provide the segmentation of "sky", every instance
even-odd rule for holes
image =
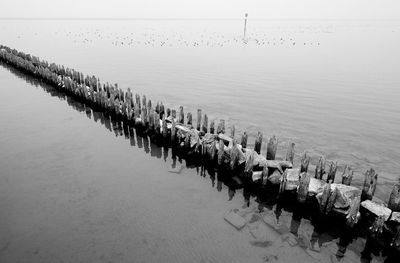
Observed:
[[[400,19],[400,0],[0,0],[0,18],[7,18],[242,18],[245,13],[249,13],[249,18],[272,19]]]

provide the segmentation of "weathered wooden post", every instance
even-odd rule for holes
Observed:
[[[245,17],[244,28],[244,40],[246,37],[246,33],[247,25],[247,21],[248,13],[245,13]]]
[[[232,148],[230,154],[230,166],[231,170],[234,170],[236,167],[239,160],[239,154],[238,152],[239,150],[236,145],[236,141],[234,138],[232,141]]]
[[[232,125],[231,128],[231,138],[233,139],[235,135],[235,125]]]
[[[150,109],[149,118],[149,132],[152,133],[154,132],[155,126],[155,113],[153,108],[148,108]]]
[[[155,133],[157,137],[160,135],[160,115],[157,113],[155,113],[155,117],[154,122]]]
[[[217,130],[217,134],[221,134],[219,133],[225,134],[225,120],[221,119],[219,124],[218,125]]]
[[[299,202],[303,203],[306,201],[308,193],[309,186],[310,180],[310,176],[308,173],[304,172],[300,174],[299,186],[297,192],[297,198]]]
[[[218,165],[222,165],[222,164],[224,160],[224,143],[222,139],[220,139],[219,142],[218,157]]]
[[[274,136],[270,138],[267,145],[267,150],[266,159],[269,160],[275,160],[276,152],[277,151],[278,139]]]
[[[353,172],[351,168],[347,165],[346,164],[342,175],[342,184],[346,185],[350,185],[353,177]]]
[[[201,125],[202,114],[202,110],[200,109],[198,109],[197,112],[197,123],[196,127],[198,131],[200,131]]]
[[[171,133],[171,140],[174,144],[175,141],[176,135],[176,127],[175,127],[176,125],[175,118],[172,118],[172,122]]]
[[[320,204],[320,211],[323,215],[325,213],[326,205],[327,207],[328,200],[331,194],[331,184],[329,183],[325,185],[324,185],[322,194]]]
[[[246,148],[247,146],[247,139],[248,137],[246,132],[245,130],[241,138],[241,144],[242,148]]]
[[[180,106],[179,109],[178,119],[178,123],[183,124],[184,124],[184,115],[183,106]]]
[[[301,160],[301,164],[300,173],[307,172],[308,170],[309,163],[310,161],[310,157],[305,150],[304,153],[302,155]]]
[[[247,157],[246,158],[245,169],[244,173],[245,171],[245,176],[251,178],[253,172],[254,160],[254,152],[251,152],[249,156]]]
[[[346,222],[348,226],[352,227],[357,223],[359,218],[358,214],[360,206],[361,198],[360,196],[357,196],[350,205],[350,207],[347,216],[346,215],[347,222]]]
[[[210,124],[210,134],[215,134],[215,122],[213,119]]]
[[[192,115],[189,111],[189,113],[187,113],[187,125],[191,127],[192,127]]]
[[[255,142],[254,149],[254,151],[258,153],[259,155],[261,151],[262,140],[263,134],[260,132],[258,132],[257,135]]]
[[[371,169],[366,172],[365,175],[364,185],[363,186],[361,198],[362,201],[367,200],[372,200],[372,198],[375,192],[377,182],[378,174],[376,174],[375,170],[371,168]]]
[[[203,123],[202,121],[202,126],[201,130],[205,133],[207,133],[208,129],[208,118],[207,114],[204,114]]]
[[[389,198],[388,207],[390,209],[393,211],[398,212],[400,212],[400,184],[395,184],[393,188]]]
[[[269,170],[267,165],[265,165],[263,166],[262,177],[262,184],[263,186],[267,185],[268,181]]]
[[[171,109],[169,108],[167,108],[167,112],[166,110],[167,114],[166,118],[167,117],[170,117],[171,115]]]
[[[294,151],[295,143],[291,142],[290,142],[288,147],[286,155],[286,159],[284,160],[289,161],[293,164],[294,156]]]
[[[337,162],[335,163],[332,161],[330,164],[328,173],[327,178],[327,182],[334,183],[335,176],[337,169]]]
[[[166,140],[168,135],[168,131],[167,127],[166,118],[165,114],[163,114],[162,121],[162,133],[164,140]]]
[[[176,119],[177,115],[176,116],[176,111],[174,108],[171,113],[172,118],[175,119]]]
[[[316,167],[315,174],[315,178],[318,179],[322,180],[322,178],[325,173],[325,168],[326,162],[325,157],[321,156],[319,159],[318,163]]]

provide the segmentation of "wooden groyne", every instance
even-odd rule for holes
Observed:
[[[185,114],[182,105],[177,110],[167,108],[160,102],[155,103],[145,96],[136,95],[128,88],[125,92],[116,84],[103,83],[95,76],[86,76],[80,72],[63,66],[48,62],[5,46],[0,46],[0,60],[21,71],[49,84],[58,90],[71,96],[100,111],[104,112],[133,126],[142,133],[152,137],[164,144],[210,164],[246,182],[262,186],[266,189],[273,184],[278,188],[277,196],[291,195],[295,196],[295,202],[301,205],[312,200],[318,203],[318,212],[322,217],[335,216],[340,217],[349,228],[354,228],[363,220],[369,222],[369,236],[377,240],[385,235],[389,236],[389,245],[398,251],[400,247],[400,185],[395,185],[387,203],[383,204],[373,200],[378,177],[374,169],[366,171],[363,189],[351,186],[353,174],[351,167],[346,166],[341,178],[337,178],[336,174],[338,166],[336,162],[327,162],[323,156],[319,158],[315,171],[309,171],[310,156],[306,152],[302,154],[299,168],[293,166],[295,143],[290,143],[285,157],[281,161],[276,158],[278,139],[274,136],[266,140],[261,132],[257,133],[253,150],[247,147],[248,137],[246,132],[238,136],[233,125],[227,135],[224,120],[208,122],[208,116],[199,109],[196,114],[196,123],[193,122],[193,116],[190,112]],[[263,155],[260,150],[263,143],[267,143],[267,152]]]

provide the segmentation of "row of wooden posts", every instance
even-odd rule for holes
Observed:
[[[337,162],[330,162],[326,171],[326,159],[321,156],[316,166],[313,178],[308,171],[310,156],[307,152],[303,153],[300,160],[300,166],[297,170],[293,168],[294,153],[295,143],[290,143],[284,160],[276,160],[276,154],[279,140],[273,135],[267,142],[267,151],[265,157],[260,153],[264,135],[259,131],[255,137],[254,150],[247,148],[248,135],[245,131],[238,142],[235,138],[235,126],[231,127],[229,136],[225,132],[225,120],[220,120],[217,126],[213,120],[209,124],[208,116],[198,109],[196,126],[193,122],[193,117],[190,112],[186,114],[186,121],[183,106],[179,107],[178,111],[167,108],[159,101],[155,106],[146,96],[134,95],[129,87],[125,92],[115,84],[103,83],[95,76],[87,76],[76,70],[42,60],[37,57],[0,45],[0,60],[37,78],[43,80],[62,91],[68,93],[92,106],[105,111],[134,124],[137,128],[147,133],[161,138],[189,151],[198,153],[221,166],[233,170],[231,171],[241,170],[244,177],[250,178],[254,181],[260,181],[264,184],[272,182],[274,178],[279,178],[280,192],[290,189],[296,189],[298,202],[304,202],[310,195],[310,184],[324,182],[319,189],[322,194],[319,202],[322,214],[332,212],[338,189],[333,186],[338,167]],[[372,199],[376,189],[378,174],[372,168],[365,173],[364,183],[359,197],[354,198],[346,214],[350,226],[358,222],[360,202]],[[395,185],[391,194],[387,207],[394,212],[400,212],[400,185]],[[353,176],[353,170],[346,165],[342,174],[341,185],[350,186]],[[326,180],[322,179],[326,173]],[[290,186],[294,181],[294,187]],[[377,214],[379,222],[381,218]]]

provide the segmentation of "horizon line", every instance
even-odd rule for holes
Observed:
[[[165,17],[156,18],[154,17],[0,17],[0,20],[243,20],[244,17],[240,18],[236,17],[216,18],[200,18],[202,17],[194,18],[189,18],[183,17],[179,18]],[[362,20],[382,20],[395,21],[400,20],[400,18],[258,18],[246,18],[252,20]]]

